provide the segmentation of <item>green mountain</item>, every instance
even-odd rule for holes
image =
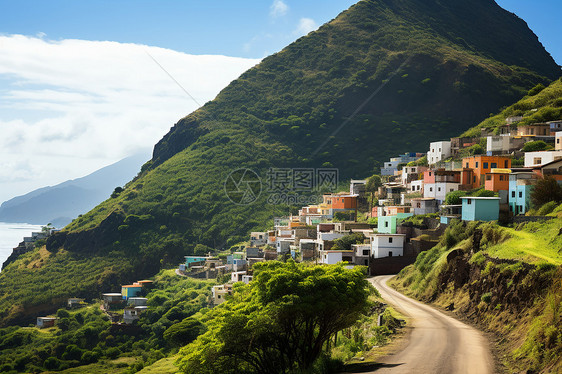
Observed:
[[[466,131],[462,136],[479,136],[482,128],[486,128],[490,130],[495,130],[506,123],[506,118],[514,116],[521,116],[522,118],[518,124],[523,125],[558,120],[562,120],[562,77],[546,87],[540,84],[530,90],[527,95],[515,103],[500,111],[498,114],[492,115],[476,126]]]
[[[291,188],[282,171],[269,168],[338,168],[340,179],[371,175],[388,157],[407,151],[426,151],[428,141],[454,136],[504,106],[517,100],[538,83],[546,84],[560,75],[560,69],[524,22],[489,0],[363,0],[325,25],[264,60],[225,88],[215,99],[177,123],[155,147],[153,157],[119,195],[104,202],[66,227],[64,231],[50,238],[45,248],[23,256],[0,273],[0,324],[26,321],[38,313],[56,309],[55,303],[67,296],[95,297],[102,291],[116,290],[117,284],[155,274],[161,267],[175,264],[199,243],[218,248],[226,248],[246,238],[250,230],[265,228],[273,216],[288,214],[292,205],[307,204],[304,199],[294,204],[278,204],[279,196],[271,195],[271,187]],[[295,176],[311,176],[306,171]]]

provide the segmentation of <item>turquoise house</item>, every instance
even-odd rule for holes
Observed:
[[[462,220],[469,221],[489,221],[498,220],[499,216],[500,197],[461,197],[462,201]]]
[[[530,209],[530,197],[533,187],[535,177],[532,172],[520,172],[510,174],[509,182],[508,201],[510,212],[515,215],[524,214]]]
[[[185,265],[189,267],[190,265],[190,264],[198,262],[205,262],[207,258],[208,257],[202,256],[184,256],[185,258]]]
[[[398,221],[403,219],[409,217],[413,216],[413,213],[398,213],[397,215],[389,216],[378,216],[378,224],[377,229],[378,233],[393,234],[397,234],[397,229]]]
[[[141,294],[142,286],[139,284],[135,284],[131,285],[126,285],[122,286],[122,290],[121,295],[122,293],[122,299],[127,300],[131,297],[136,297],[140,295]]]

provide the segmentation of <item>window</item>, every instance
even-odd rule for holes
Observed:
[[[389,253],[388,257],[392,257],[393,255],[392,251],[389,251]]]
[[[431,188],[430,186],[429,191],[432,192],[433,190],[432,186]]]
[[[450,188],[450,192],[454,191],[454,188]]]
[[[472,204],[472,200],[471,199],[467,199],[467,204],[470,205]]]
[[[488,169],[488,162],[484,162],[483,165],[483,169]]]
[[[475,162],[475,167],[478,168],[479,162]]]
[[[388,227],[388,223],[390,222],[386,221],[385,222],[385,227]]]
[[[510,197],[515,198],[515,191],[512,191],[512,196]]]
[[[522,191],[519,191],[519,198],[520,198],[524,197],[522,195]]]
[[[507,168],[508,168],[509,162],[510,161],[506,160],[504,162],[504,167]]]
[[[465,164],[465,168],[469,168],[469,164],[468,162]]]
[[[476,177],[474,175],[473,177],[473,183],[477,182],[476,181]]]
[[[363,254],[364,256],[368,256],[370,251],[368,250],[363,250]]]
[[[537,157],[533,158],[533,164],[537,165],[541,164],[542,159],[540,158],[542,157]]]
[[[441,190],[441,187],[438,187],[438,192],[442,191]]]
[[[389,243],[392,243],[393,242],[393,238],[391,237],[389,237]]]

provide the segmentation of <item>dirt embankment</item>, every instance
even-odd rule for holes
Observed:
[[[562,268],[551,265],[533,265],[517,261],[492,258],[481,252],[474,255],[458,249],[449,253],[446,265],[439,274],[438,286],[435,293],[428,300],[453,312],[461,318],[467,319],[490,333],[496,338],[499,358],[507,372],[524,372],[528,373],[549,372],[561,372],[562,340]]]

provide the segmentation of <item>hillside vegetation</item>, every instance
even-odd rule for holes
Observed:
[[[465,132],[462,136],[480,136],[481,128],[485,128],[491,130],[499,130],[499,127],[506,123],[506,118],[513,116],[522,116],[523,118],[518,124],[523,125],[558,120],[562,120],[562,78],[559,78],[546,87],[540,84],[530,90],[524,98],[502,110],[501,112],[486,119],[478,125]]]
[[[47,300],[71,296],[90,296],[103,286],[153,275],[163,266],[176,263],[199,243],[216,248],[227,248],[245,238],[251,230],[264,229],[273,216],[289,214],[291,207],[284,204],[267,204],[270,182],[267,178],[269,168],[300,167],[333,167],[339,169],[341,179],[369,175],[388,157],[406,151],[426,151],[427,141],[454,136],[499,108],[518,99],[539,83],[546,84],[560,75],[560,70],[525,23],[490,0],[455,1],[417,0],[363,0],[332,21],[266,59],[226,87],[215,99],[177,123],[155,147],[153,157],[123,191],[72,222],[65,230],[49,239],[43,262],[32,270],[20,260],[0,272],[0,325],[21,321],[53,306]],[[261,195],[251,205],[236,205],[225,195],[225,182],[232,171],[240,168],[253,169],[261,179]],[[36,274],[35,282],[26,282],[25,290],[14,293],[14,279],[30,279]],[[93,259],[112,265],[88,266]],[[76,287],[65,287],[68,278],[76,281]]]

